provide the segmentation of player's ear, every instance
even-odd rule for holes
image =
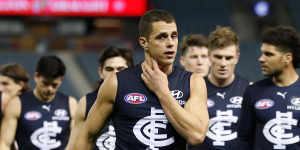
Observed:
[[[293,54],[289,52],[285,53],[283,56],[283,60],[286,65],[290,64],[291,62],[292,64],[293,58]]]
[[[184,66],[184,56],[180,56],[180,59],[179,59],[181,66]]]
[[[102,68],[103,67],[98,67],[98,74],[101,79],[104,79]]]
[[[240,52],[238,50],[236,56],[237,57],[235,65],[236,64],[237,64],[239,60],[240,56]]]
[[[139,43],[144,50],[147,51],[148,49],[148,43],[146,37],[142,36],[140,36],[139,39]]]

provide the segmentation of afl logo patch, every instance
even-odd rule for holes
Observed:
[[[210,108],[214,106],[215,104],[215,102],[210,99],[207,99],[207,107]]]
[[[29,112],[28,112],[24,115],[25,119],[32,121],[34,121],[40,119],[42,115],[41,114],[40,112],[35,111],[31,111]]]
[[[124,99],[127,103],[134,104],[141,104],[146,102],[147,101],[147,97],[145,95],[138,93],[131,93],[127,94],[124,98]]]
[[[256,110],[257,109],[258,109],[262,110],[271,108],[274,104],[274,101],[270,99],[262,99],[258,101],[255,103]]]

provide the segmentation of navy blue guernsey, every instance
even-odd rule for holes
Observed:
[[[192,150],[232,150],[234,144],[236,144],[235,140],[237,139],[237,127],[238,119],[240,115],[240,111],[243,98],[243,94],[246,88],[249,84],[249,81],[238,76],[235,76],[235,78],[231,84],[226,87],[217,87],[210,82],[206,76],[205,80],[207,88],[207,103],[210,120],[208,129],[205,140],[201,145],[197,146],[190,146],[189,149]]]
[[[55,98],[51,102],[47,103],[40,101],[34,96],[33,92],[28,92],[20,96],[21,104],[21,112],[20,117],[18,121],[18,125],[16,135],[16,140],[18,144],[20,150],[64,150],[67,144],[69,136],[70,130],[70,119],[71,121],[69,106],[69,97],[61,93],[57,92]]]
[[[300,126],[299,122],[300,116],[300,82],[299,78],[296,82],[289,86],[283,87],[279,87],[274,84],[271,79],[268,78],[260,81],[248,87],[244,95],[244,100],[242,106],[241,117],[239,125],[239,138],[243,143],[244,148],[240,147],[242,149],[248,148],[252,150],[268,150],[275,149],[296,150],[300,150]]]
[[[105,127],[100,131],[100,135],[97,140],[96,143],[96,147],[93,149],[96,150],[114,150],[115,146],[115,143],[116,139],[115,134],[114,127],[113,127],[111,122],[108,123],[110,124],[105,125]],[[98,89],[92,92],[87,94],[86,97],[86,111],[85,118],[87,118],[88,113],[95,102],[97,97],[98,91]]]
[[[141,78],[142,69],[140,64],[134,67],[129,68],[117,73],[118,87],[114,107],[114,112],[112,115],[112,119],[116,134],[116,146],[115,150],[184,150],[186,146],[186,142],[176,131],[168,120],[156,95],[147,88],[144,82]],[[179,104],[183,107],[190,95],[190,78],[191,74],[178,67],[174,67],[172,72],[168,77],[170,91]]]

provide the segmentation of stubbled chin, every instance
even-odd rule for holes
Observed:
[[[173,64],[175,59],[171,58],[173,59],[163,59],[159,61],[158,62],[159,65],[172,65]]]
[[[217,77],[220,79],[227,79],[228,77],[228,75],[226,74],[219,74]]]

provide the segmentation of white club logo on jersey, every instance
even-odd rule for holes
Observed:
[[[58,126],[58,125],[57,121],[50,122],[44,121],[43,123],[43,127],[40,128],[33,132],[33,133],[31,136],[31,142],[37,147],[42,150],[49,150],[59,148],[57,147],[61,146],[61,141],[58,141],[55,139],[56,135],[61,133],[62,132],[62,128]]]
[[[263,131],[263,133],[265,137],[269,142],[274,143],[273,149],[286,149],[286,145],[292,144],[296,143],[300,141],[300,139],[298,135],[296,136],[292,134],[294,133],[287,133],[289,132],[287,131],[292,129],[292,126],[297,126],[297,122],[299,122],[295,119],[293,119],[293,115],[292,112],[282,113],[280,111],[276,111],[276,118],[273,119],[268,121],[265,125]]]
[[[231,110],[223,111],[217,110],[216,115],[216,117],[210,119],[208,132],[206,133],[207,137],[208,137],[214,141],[213,144],[215,146],[225,146],[225,142],[228,141],[232,140],[236,138],[237,138],[237,132],[232,132],[232,130],[225,130],[225,127],[231,127],[232,123],[237,123],[238,119],[238,117],[237,116],[233,116],[233,111]]]
[[[108,132],[103,133],[97,140],[96,145],[97,146],[99,150],[114,150],[115,148],[116,137],[114,127],[111,125],[109,125],[108,130],[109,128]]]
[[[70,116],[69,118],[68,113],[65,109],[57,109],[56,111],[55,109],[54,116],[53,115],[52,120],[62,120],[66,121],[70,120]]]
[[[141,119],[137,122],[133,128],[133,132],[137,139],[144,144],[148,146],[149,146],[148,149],[155,150],[159,150],[160,147],[164,147],[170,145],[174,143],[174,137],[170,137],[168,138],[167,134],[161,134],[160,135],[159,130],[166,130],[168,121],[162,109],[156,109],[153,107],[151,107],[151,112],[150,116],[147,116]]]

